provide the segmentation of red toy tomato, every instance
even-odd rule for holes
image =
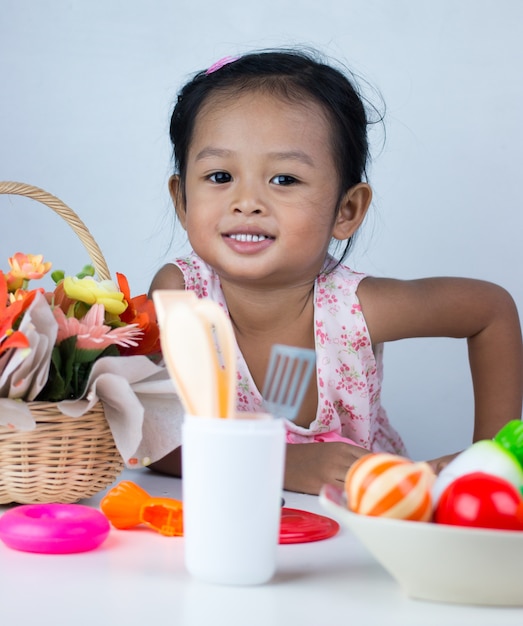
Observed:
[[[523,500],[517,489],[505,479],[481,472],[473,472],[459,477],[448,486],[442,494],[434,515],[434,521],[438,523],[463,526],[523,531]]]

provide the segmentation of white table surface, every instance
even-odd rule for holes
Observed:
[[[137,527],[130,530],[111,529],[108,539],[95,551],[74,555],[49,555],[20,552],[8,548],[0,541],[0,623],[7,626],[16,624],[65,626],[98,625],[130,626],[154,624],[184,626],[322,626],[330,624],[425,626],[429,625],[486,626],[523,625],[523,609],[466,606],[411,600],[350,532],[343,529],[333,538],[313,543],[278,546],[278,566],[276,576],[266,585],[247,587],[231,587],[207,584],[194,580],[185,570],[183,556],[183,537],[165,537],[146,527]],[[152,496],[181,498],[181,481],[144,470],[125,471],[117,480],[131,480],[139,484]],[[285,492],[285,506],[326,514],[316,497]],[[98,508],[103,493],[81,503]]]

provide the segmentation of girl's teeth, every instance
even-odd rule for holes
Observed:
[[[241,234],[234,234],[230,235],[231,238],[242,242],[259,242],[264,240],[268,238],[267,237],[263,235]]]

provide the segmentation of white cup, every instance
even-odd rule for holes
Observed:
[[[236,418],[203,417],[186,415],[182,427],[182,477],[185,563],[188,570],[195,578],[207,582],[235,585],[252,585],[267,582],[275,573],[277,547],[279,538],[285,450],[285,428],[282,421],[267,414],[239,413]]]

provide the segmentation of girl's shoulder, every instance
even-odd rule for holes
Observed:
[[[183,290],[185,287],[184,275],[178,266],[172,263],[167,263],[155,274],[150,287],[149,292],[151,295],[153,291],[161,289],[166,289]]]
[[[344,289],[355,293],[361,281],[367,277],[367,274],[356,271],[343,264],[340,263],[333,266],[326,264],[322,273],[317,280],[317,284],[321,287],[328,287],[332,289]]]
[[[205,284],[212,278],[213,273],[210,267],[205,264],[195,253],[191,253],[185,257],[177,258],[161,267],[154,277],[150,289],[150,294],[155,289],[174,289],[179,290],[194,289],[198,283]]]

